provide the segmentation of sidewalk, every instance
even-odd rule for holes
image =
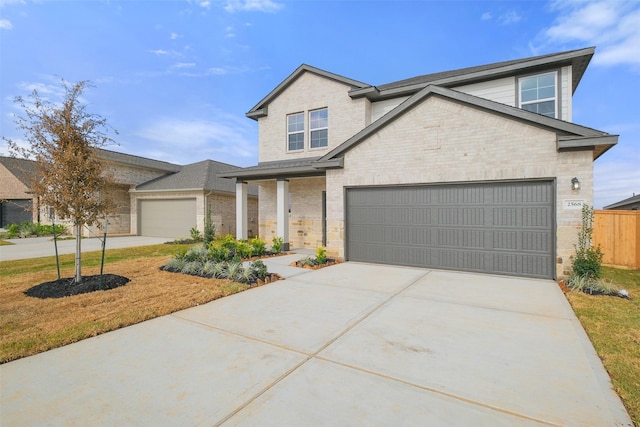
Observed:
[[[51,256],[55,256],[55,249],[52,237],[35,237],[37,238],[11,239],[5,239],[14,245],[6,245],[0,246],[0,261],[16,260]],[[106,249],[110,249],[131,247],[160,244],[174,240],[172,238],[133,236],[108,236],[106,242]],[[82,252],[102,250],[102,241],[98,238],[87,238],[82,240]],[[58,240],[58,254],[70,254],[75,253],[76,239],[70,240]]]

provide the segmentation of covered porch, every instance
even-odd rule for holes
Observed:
[[[283,250],[294,248],[314,248],[327,245],[326,168],[342,166],[341,162],[322,163],[317,162],[317,158],[277,162],[265,162],[255,166],[220,174],[219,177],[236,178],[236,234],[238,239],[248,239],[248,221],[247,206],[249,184],[259,185],[259,236],[269,245],[275,237],[283,238]]]

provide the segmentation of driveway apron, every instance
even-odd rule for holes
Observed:
[[[429,425],[433,426],[470,425],[506,426],[521,425],[632,425],[584,331],[555,282],[347,262],[313,272],[288,266],[294,256],[268,259],[269,270],[281,272],[287,279],[60,348],[0,366],[0,423],[4,425],[170,425]]]

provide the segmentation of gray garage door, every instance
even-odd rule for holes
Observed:
[[[350,260],[523,276],[545,278],[554,278],[554,183],[546,181],[527,182],[475,183],[425,186],[369,187],[346,189],[346,258]]]
[[[23,222],[31,222],[33,219],[33,213],[29,210],[32,206],[32,201],[29,199],[12,199],[0,203],[0,227],[6,227],[11,224],[19,224]]]
[[[160,199],[156,200],[139,200],[139,208],[140,234],[144,236],[151,236],[177,238],[188,238],[190,234],[189,230],[196,225],[196,199],[179,199],[163,200]]]

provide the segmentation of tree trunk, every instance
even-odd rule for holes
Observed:
[[[76,224],[76,245],[75,268],[75,283],[80,284],[82,280],[81,269],[81,242],[82,224]]]

